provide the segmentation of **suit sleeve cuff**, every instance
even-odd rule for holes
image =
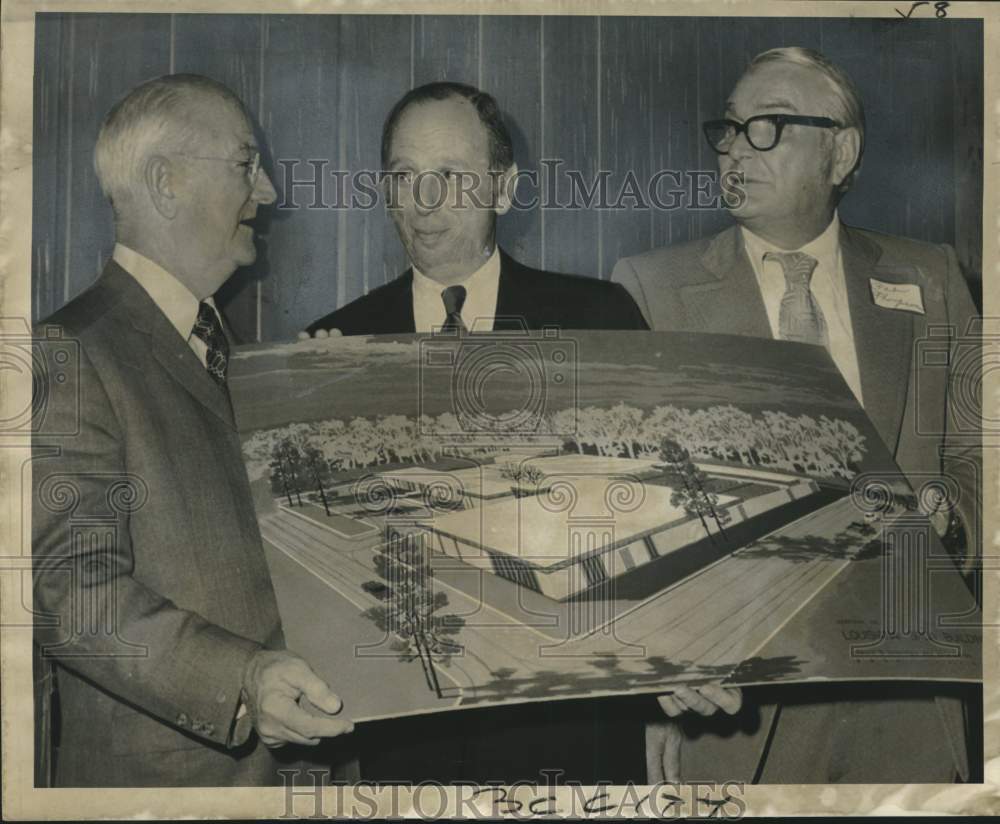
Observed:
[[[236,689],[236,701],[228,736],[225,742],[226,746],[230,748],[238,747],[246,743],[253,731],[253,720],[249,711],[249,699],[244,687],[247,671],[253,658],[259,650],[263,648],[258,646],[248,652],[243,662],[243,666],[239,670],[239,684]]]

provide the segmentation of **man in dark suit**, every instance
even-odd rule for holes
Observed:
[[[916,348],[922,339],[951,349],[951,364],[970,332],[975,310],[952,248],[847,227],[838,221],[837,204],[857,173],[864,144],[864,115],[859,93],[847,75],[816,52],[788,47],[759,54],[741,78],[727,103],[726,119],[705,123],[705,136],[718,155],[721,173],[743,175],[742,196],[730,207],[737,224],[715,236],[619,261],[612,279],[628,287],[653,330],[708,332],[791,339],[825,346],[903,472],[917,487],[942,474],[955,480],[961,492],[953,507],[926,512],[942,535],[955,517],[963,522],[967,547],[956,560],[966,573],[974,567],[978,537],[979,451],[955,439],[962,420],[978,420],[979,411],[958,408],[958,383],[971,377],[923,363]],[[680,744],[680,776],[789,783],[820,782],[948,781],[969,776],[960,702],[943,687],[882,686],[881,691],[854,685],[747,691],[754,700],[742,709],[739,691],[682,689],[660,700],[668,715],[713,714],[718,707],[733,715],[705,720],[695,734],[682,739],[667,722],[649,727],[651,778],[664,771],[677,775],[676,744]],[[657,760],[657,748],[666,745],[665,765]]]
[[[425,332],[454,324],[476,332],[505,328],[556,326],[566,329],[644,329],[647,325],[624,288],[598,279],[539,271],[520,264],[496,246],[496,218],[511,209],[517,177],[511,140],[497,103],[490,95],[462,83],[436,82],[411,90],[392,108],[383,128],[382,163],[388,174],[383,188],[389,211],[413,267],[402,276],[309,325],[308,333],[321,335],[334,328],[347,335]]]
[[[45,432],[33,441],[33,526],[35,641],[44,660],[56,662],[59,737],[54,770],[55,785],[83,787],[281,784],[282,745],[309,744],[350,731],[338,698],[302,659],[284,649],[283,635],[259,533],[226,384],[228,343],[211,296],[239,266],[253,263],[256,253],[250,220],[276,196],[261,161],[249,118],[240,100],[221,84],[197,75],[170,75],[137,86],[108,113],[98,137],[94,160],[100,182],[114,209],[117,245],[98,282],[51,317],[37,334],[77,342],[80,357],[78,382],[67,392],[52,392],[45,413]]]
[[[517,175],[510,136],[494,98],[464,84],[437,82],[410,91],[392,108],[383,127],[382,162],[388,174],[384,190],[387,206],[413,267],[402,276],[311,324],[308,333],[323,337],[330,329],[345,335],[428,333],[440,328],[477,332],[558,327],[565,329],[647,329],[638,308],[623,287],[596,279],[534,270],[519,263],[496,246],[496,220],[511,208]],[[562,771],[562,778],[588,782],[625,780],[642,767],[641,751],[626,753],[626,743],[636,726],[627,727],[613,700],[553,702],[393,720],[366,725],[357,736],[363,780],[545,782],[545,770]]]

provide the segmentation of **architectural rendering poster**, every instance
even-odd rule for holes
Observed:
[[[353,719],[368,719],[502,703],[660,690],[676,683],[883,679],[974,680],[980,678],[978,615],[974,602],[920,510],[929,503],[902,481],[885,448],[824,350],[800,344],[723,336],[633,332],[543,332],[322,339],[244,349],[233,363],[231,388],[255,505],[289,646],[338,687]],[[883,566],[932,577],[917,603],[902,572],[897,604],[881,585]]]

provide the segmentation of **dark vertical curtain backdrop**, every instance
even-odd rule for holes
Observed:
[[[751,57],[767,48],[795,45],[817,48],[848,71],[863,92],[868,118],[867,148],[860,177],[840,209],[848,223],[955,246],[976,294],[980,288],[982,227],[983,29],[980,21],[730,18],[350,15],[38,14],[36,18],[33,239],[33,314],[42,319],[93,282],[113,246],[113,226],[92,170],[92,150],[102,116],[123,93],[144,79],[173,71],[211,75],[234,89],[252,111],[266,146],[265,165],[288,208],[272,209],[256,265],[240,271],[219,297],[234,331],[243,341],[288,339],[312,320],[397,276],[407,265],[382,204],[373,209],[315,207],[309,186],[289,190],[291,178],[309,179],[321,168],[327,205],[337,200],[335,171],[378,170],[380,126],[389,107],[409,88],[438,78],[472,83],[496,95],[511,125],[519,168],[540,171],[540,185],[523,187],[522,195],[545,194],[547,161],[550,201],[569,200],[568,170],[577,172],[588,187],[604,172],[612,204],[632,171],[641,191],[657,172],[715,170],[715,158],[700,135],[700,121],[721,114],[725,98]],[[619,257],[713,233],[729,222],[723,209],[697,209],[684,199],[671,209],[648,208],[626,196],[618,208],[536,208],[514,211],[499,220],[500,243],[528,265],[607,278]],[[661,178],[660,200],[674,187],[674,180]]]

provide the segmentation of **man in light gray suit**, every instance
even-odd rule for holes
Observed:
[[[98,178],[114,210],[117,244],[97,283],[51,317],[39,332],[79,343],[79,381],[70,392],[49,394],[45,431],[76,434],[36,436],[33,445],[33,537],[36,644],[44,660],[55,662],[59,717],[53,781],[58,787],[277,785],[285,744],[311,744],[352,730],[337,696],[302,659],[285,650],[280,620],[260,538],[226,383],[229,345],[212,296],[237,268],[255,261],[252,221],[259,207],[275,200],[246,111],[234,93],[212,79],[174,74],[141,84],[110,110],[102,126],[94,155]]]
[[[965,548],[955,560],[966,573],[973,569],[978,551],[979,449],[956,441],[961,420],[978,419],[978,411],[958,408],[956,383],[970,377],[922,361],[915,350],[930,328],[946,336],[934,339],[955,357],[976,314],[953,249],[849,227],[840,222],[836,207],[857,173],[863,151],[865,123],[860,93],[845,73],[817,52],[794,47],[767,51],[754,59],[727,101],[725,118],[703,124],[706,138],[719,157],[720,172],[743,176],[742,198],[730,207],[737,224],[714,236],[618,261],[612,279],[627,286],[653,330],[705,332],[781,338],[825,346],[903,472],[916,483],[945,474],[956,481],[961,493],[953,508],[927,512],[941,533],[960,519],[966,535]],[[680,742],[680,773],[683,777],[798,782],[950,781],[969,774],[961,703],[944,689],[896,686],[880,691],[845,684],[834,688],[805,687],[780,693],[753,692],[743,707],[739,691],[682,689],[660,701],[667,714],[687,718],[688,737],[664,723],[648,730],[650,779],[660,771],[677,773],[676,753],[661,764],[656,751]],[[719,707],[731,715],[691,725],[689,711],[711,717]]]

